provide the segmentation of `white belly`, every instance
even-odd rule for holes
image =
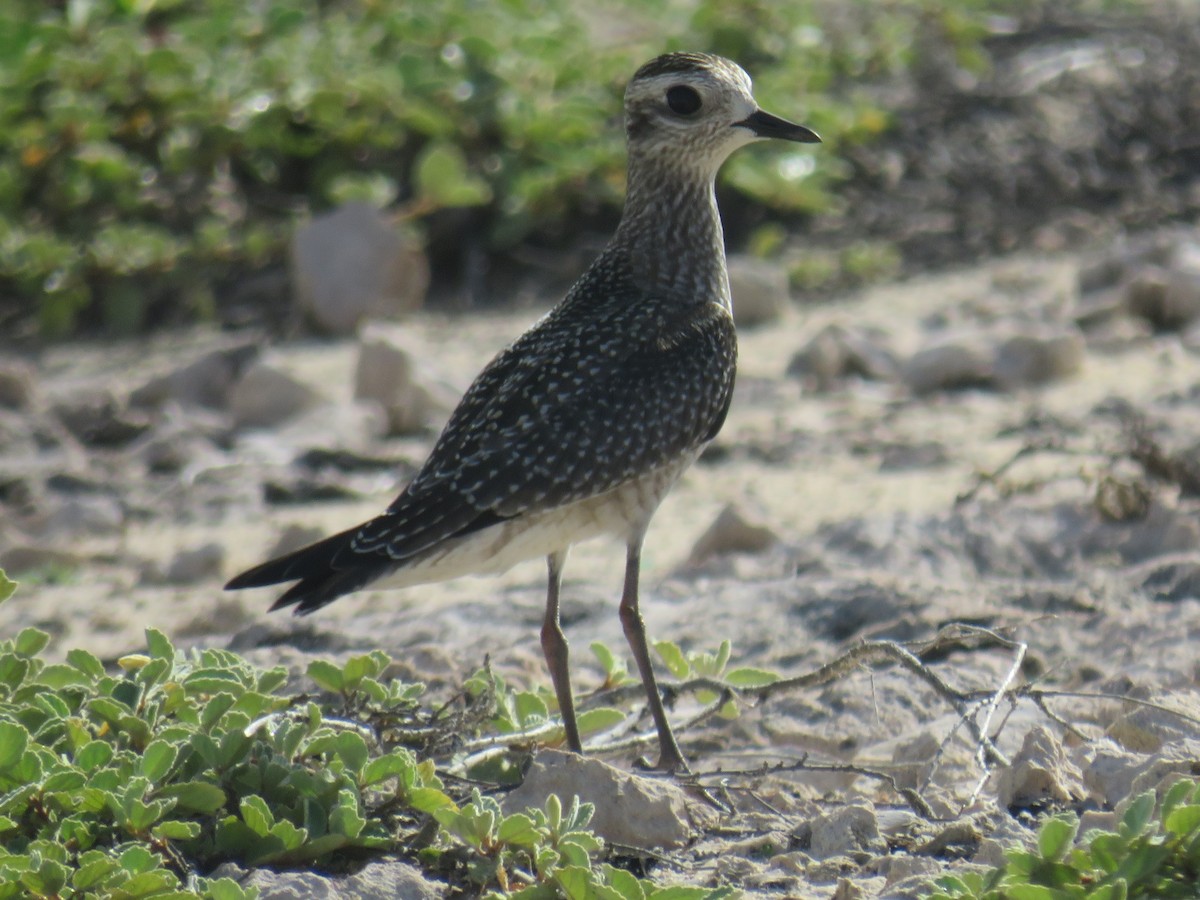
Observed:
[[[518,563],[564,550],[573,544],[604,535],[613,535],[627,541],[643,532],[658,506],[682,473],[694,460],[702,447],[683,458],[642,475],[608,492],[563,506],[517,517],[463,537],[445,541],[395,572],[373,583],[372,588],[389,589],[445,580],[469,574],[493,574],[505,571]]]

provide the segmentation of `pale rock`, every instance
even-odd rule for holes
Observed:
[[[694,565],[714,556],[735,553],[763,553],[778,542],[778,537],[774,531],[764,524],[755,520],[735,505],[729,504],[719,514],[710,526],[696,541],[689,557],[689,564]]]
[[[787,274],[783,267],[758,258],[742,254],[728,256],[727,266],[735,323],[739,328],[759,325],[778,320],[789,305],[789,287]]]
[[[382,212],[365,203],[349,203],[331,212],[317,216],[296,231],[290,246],[290,263],[296,302],[302,314],[323,332],[348,336],[367,318],[394,318],[422,306],[429,281],[429,266],[423,250],[390,223]]]
[[[164,576],[167,583],[175,585],[195,584],[207,580],[214,580],[220,577],[225,560],[225,548],[217,542],[210,542],[200,546],[179,551],[170,562]]]
[[[1158,754],[1148,758],[1131,783],[1129,793],[1115,811],[1118,817],[1122,816],[1129,801],[1146,790],[1160,790],[1183,777],[1194,779],[1196,774],[1196,762],[1200,757],[1200,741],[1189,739],[1166,745]]]
[[[221,410],[227,407],[234,386],[246,370],[258,357],[260,351],[256,343],[248,342],[208,352],[172,371],[152,379],[131,394],[131,403],[138,406],[158,406],[173,400],[185,407],[200,407]]]
[[[1009,765],[998,772],[996,788],[1000,805],[1006,809],[1025,808],[1050,803],[1070,803],[1086,797],[1086,793],[1081,772],[1048,728],[1039,724],[1026,733],[1022,746]]]
[[[841,807],[819,817],[811,823],[811,841],[809,851],[814,858],[821,859],[864,852],[877,853],[886,851],[886,845],[879,833],[877,819],[873,808],[866,805],[853,804]]]
[[[994,365],[995,378],[1002,389],[1012,390],[1023,387],[1040,385],[1064,379],[1079,373],[1083,366],[1086,348],[1085,339],[1078,329],[1018,334],[1005,339],[997,349]]]
[[[244,888],[257,888],[259,900],[339,900],[344,897],[359,900],[439,900],[450,892],[448,885],[427,879],[419,868],[403,861],[383,859],[370,862],[353,874],[329,874],[304,870],[277,871],[263,868],[246,870],[233,863],[224,863],[207,876],[214,879],[229,877]]]
[[[233,387],[230,399],[231,410],[236,428],[267,428],[278,425],[316,405],[318,396],[312,389],[282,369],[261,360],[249,368]]]
[[[1126,749],[1138,753],[1157,753],[1167,745],[1190,740],[1200,740],[1200,728],[1196,723],[1200,718],[1200,696],[1196,692],[1179,689],[1150,699],[1166,708],[1162,709],[1148,706],[1135,705],[1109,726],[1106,735]],[[1179,715],[1170,711],[1177,710]]]
[[[543,808],[550,793],[558,795],[564,807],[569,806],[575,796],[596,806],[589,828],[607,841],[625,846],[640,848],[681,848],[693,838],[697,831],[714,821],[717,812],[701,799],[691,799],[679,785],[670,781],[639,776],[620,770],[597,759],[551,750],[541,750],[535,759],[522,784],[505,798],[503,805],[507,814],[519,812],[529,807]]]
[[[1110,739],[1103,738],[1094,742],[1088,749],[1089,759],[1083,767],[1084,783],[1092,794],[1106,807],[1111,808],[1130,793],[1132,784],[1146,761],[1145,754],[1129,752]]]
[[[124,446],[148,431],[152,425],[143,411],[131,410],[110,390],[98,389],[59,403],[54,408],[54,415],[74,437],[86,446],[107,448]]]
[[[34,368],[23,360],[9,359],[0,361],[0,408],[23,410],[31,406],[35,393]]]
[[[850,377],[859,377],[869,380],[886,381],[896,377],[898,363],[893,353],[865,335],[838,325],[831,325],[824,328],[792,357],[786,374],[799,377],[810,383],[817,392],[828,391],[840,381]]]
[[[992,352],[982,341],[963,338],[938,344],[918,351],[903,364],[901,370],[902,379],[912,392],[919,395],[940,391],[990,386],[994,377]]]
[[[1132,275],[1125,288],[1126,305],[1131,313],[1148,321],[1158,330],[1171,331],[1183,329],[1200,317],[1200,268],[1189,264],[1164,267],[1149,265]]]
[[[45,517],[43,532],[44,536],[63,537],[85,535],[111,535],[120,533],[124,527],[125,513],[120,501],[111,495],[100,493],[80,493],[52,500],[53,506]]]
[[[893,771],[893,776],[900,787],[918,788],[930,774],[931,768],[940,750],[940,742],[931,732],[925,731],[897,744],[893,750],[892,761],[896,767]]]
[[[419,376],[419,368],[412,353],[395,333],[376,327],[369,327],[362,333],[355,375],[355,399],[375,402],[385,411],[388,434],[397,435],[413,433],[427,426],[434,416],[443,414],[447,409],[444,399],[437,397]]]

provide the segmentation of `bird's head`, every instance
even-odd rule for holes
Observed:
[[[626,128],[631,160],[668,156],[676,165],[694,165],[710,177],[735,149],[753,141],[770,138],[809,143],[821,141],[816,132],[760,110],[753,96],[750,78],[740,66],[719,56],[690,52],[678,52],[661,55],[642,66],[629,82],[625,95]]]

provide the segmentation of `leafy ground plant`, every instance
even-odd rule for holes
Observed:
[[[1200,783],[1180,779],[1165,792],[1159,804],[1153,791],[1142,793],[1130,802],[1115,832],[1092,830],[1075,846],[1080,821],[1072,814],[1050,818],[1041,826],[1036,849],[1010,851],[1006,864],[983,874],[950,875],[939,879],[931,900],[1123,900],[1130,898],[1194,900],[1200,886]]]
[[[297,218],[351,199],[390,209],[428,235],[438,256],[470,246],[496,257],[529,238],[571,237],[619,207],[623,176],[620,94],[634,66],[665,49],[704,48],[736,58],[755,73],[763,103],[813,123],[833,147],[868,143],[890,127],[889,116],[863,92],[842,85],[887,78],[918,66],[921,48],[935,42],[967,69],[983,68],[989,14],[1011,11],[1005,0],[897,0],[848,19],[822,0],[673,3],[669,0],[605,0],[589,10],[565,0],[414,3],[239,3],[234,0],[46,3],[41,0],[7,0],[0,13],[0,130],[0,292],[21,301],[15,310],[0,309],[0,322],[39,323],[42,335],[63,335],[98,321],[114,332],[138,331],[148,323],[212,316],[223,287],[263,268],[281,266],[286,238]],[[830,208],[832,182],[846,173],[837,154],[780,153],[732,160],[725,176],[732,191],[787,216]],[[468,208],[451,230],[434,227],[449,208]],[[597,41],[597,21],[623,22],[619,33]]]
[[[49,635],[31,628],[0,644],[0,897],[66,898],[83,896],[241,898],[255,896],[230,879],[201,877],[223,861],[271,867],[334,866],[381,851],[407,854],[435,873],[496,896],[687,900],[724,895],[701,888],[662,888],[603,862],[604,843],[587,829],[592,807],[551,797],[545,807],[504,815],[494,797],[448,789],[433,760],[415,751],[440,715],[420,707],[421,686],[386,679],[390,658],[378,652],[352,657],[340,665],[316,660],[307,675],[326,692],[321,701],[284,690],[287,674],[282,668],[262,671],[229,651],[207,649],[183,655],[160,631],[146,629],[147,652],[125,656],[111,672],[88,650],[71,649],[62,663],[47,663],[41,656]],[[504,690],[492,709],[514,711],[529,703]],[[0,573],[0,603],[15,586]]]

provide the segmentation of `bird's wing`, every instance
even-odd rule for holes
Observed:
[[[665,322],[662,313],[631,314],[628,306],[613,302],[611,315],[593,313],[582,328],[567,315],[561,323],[549,317],[504,352],[480,375],[452,417],[421,472],[382,517],[364,525],[354,539],[352,553],[385,553],[396,561],[414,556],[446,539],[530,512],[551,508],[602,493],[711,439],[723,422],[732,390],[736,343],[729,313],[714,305],[673,310]]]

